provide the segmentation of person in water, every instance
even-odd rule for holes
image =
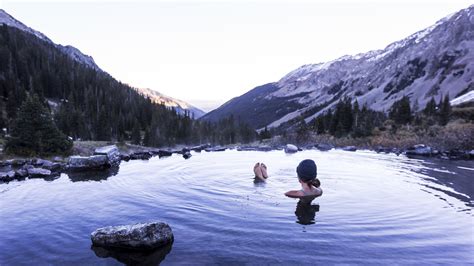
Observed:
[[[254,167],[254,169],[255,177],[262,181],[265,181],[268,177],[267,170],[267,166],[263,163],[261,163],[257,162]]]
[[[320,187],[320,181],[316,178],[317,174],[317,167],[314,161],[310,159],[307,159],[300,162],[296,170],[299,182],[300,182],[302,189],[298,190],[292,190],[285,193],[286,196],[294,198],[311,198],[313,199],[322,195],[323,191]]]

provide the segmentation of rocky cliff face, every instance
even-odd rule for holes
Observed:
[[[418,105],[421,109],[433,97],[438,100],[448,93],[452,100],[474,90],[474,5],[438,21],[435,25],[411,35],[404,39],[389,45],[384,49],[363,53],[353,56],[345,56],[329,62],[316,64],[305,65],[291,72],[275,83],[272,83],[273,89],[253,99],[246,96],[253,91],[233,99],[222,106],[206,115],[203,119],[214,120],[241,112],[240,107],[265,105],[270,107],[263,110],[246,108],[246,117],[264,117],[263,122],[248,121],[252,126],[259,128],[264,126],[277,127],[283,123],[301,116],[308,122],[336,104],[341,98],[348,97],[375,110],[387,111],[394,102],[405,95],[410,97],[413,106]]]

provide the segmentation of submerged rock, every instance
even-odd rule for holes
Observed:
[[[298,147],[292,144],[287,144],[284,149],[285,153],[296,153],[298,151]]]
[[[98,148],[94,151],[94,155],[105,155],[107,158],[108,162],[110,165],[111,166],[116,166],[120,164],[121,156],[120,158],[120,153],[116,145],[109,145],[111,146],[106,146]]]
[[[92,156],[87,157],[81,156],[71,156],[69,159],[67,166],[68,169],[73,171],[92,170],[102,170],[110,167],[110,164],[108,163],[108,159],[106,155],[94,155]]]
[[[131,249],[153,249],[164,246],[172,242],[174,238],[171,228],[168,224],[161,222],[154,222],[150,223],[140,223],[132,225],[112,226],[96,229],[91,235],[92,243],[97,246],[108,247],[113,247]]]
[[[172,247],[172,243],[156,249],[150,250],[135,250],[116,248],[106,248],[98,246],[92,246],[91,248],[94,252],[97,257],[102,258],[113,258],[122,263],[126,265],[159,265],[165,259],[167,254],[171,251]]]

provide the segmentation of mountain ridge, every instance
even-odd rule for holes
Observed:
[[[98,71],[107,73],[99,67],[95,62],[92,56],[87,55],[83,53],[76,47],[69,45],[63,45],[54,43],[53,41],[44,34],[36,30],[29,27],[15,18],[4,10],[0,8],[0,25],[5,25],[16,28],[33,35],[42,40],[52,45],[77,62]],[[193,106],[186,102],[160,93],[152,90],[150,90],[147,94],[146,89],[135,89],[145,97],[150,97],[150,100],[158,104],[164,103],[163,104],[168,107],[173,107],[180,114],[184,114],[184,110],[189,110],[196,119],[205,114],[205,112],[196,107]]]
[[[241,111],[234,105],[238,102],[242,106],[246,104],[273,105],[280,101],[281,107],[272,108],[266,113],[256,113],[249,110],[247,116],[259,116],[263,122],[250,124],[256,128],[269,127],[277,127],[286,122],[301,117],[308,122],[330,109],[342,98],[348,97],[377,111],[387,111],[391,105],[405,95],[410,97],[412,105],[422,107],[434,96],[438,102],[444,94],[449,94],[452,100],[474,89],[474,5],[438,20],[435,24],[388,45],[383,49],[371,51],[350,56],[346,55],[328,62],[304,65],[290,72],[278,81],[273,83],[278,89],[260,97],[257,104],[253,99],[248,99],[243,95],[235,98],[206,115],[201,119],[214,121],[231,114],[240,115]],[[274,113],[280,113],[279,119],[271,119]],[[288,106],[301,106],[298,108],[285,108]]]

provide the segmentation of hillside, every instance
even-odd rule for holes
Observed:
[[[164,105],[156,103],[139,93],[133,88],[116,80],[97,66],[92,58],[83,54],[77,49],[71,46],[63,46],[55,44],[44,35],[26,26],[14,19],[4,11],[0,9],[0,124],[9,130],[21,104],[26,98],[27,94],[37,94],[43,103],[53,111],[56,123],[62,132],[75,139],[90,140],[125,140],[130,139],[133,128],[138,129],[134,132],[147,131],[149,144],[156,145],[170,144],[189,140],[191,133],[191,120],[189,116],[180,115]]]

